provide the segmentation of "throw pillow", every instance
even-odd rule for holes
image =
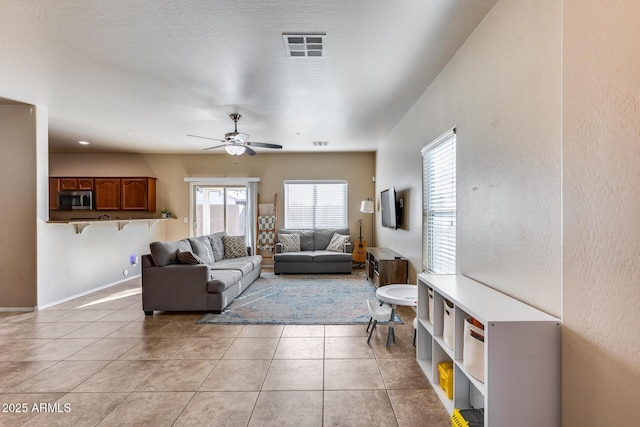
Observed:
[[[188,239],[192,248],[192,252],[207,264],[212,264],[216,261],[208,236],[199,236],[201,237],[190,238]]]
[[[223,236],[222,238],[224,246],[224,258],[227,259],[232,258],[236,258],[248,256],[248,254],[245,237],[244,235],[240,236]]]
[[[349,235],[343,235],[336,233],[334,233],[329,244],[326,249],[328,251],[340,252],[344,252],[344,248],[345,244],[349,241],[350,237]]]
[[[298,252],[301,250],[300,245],[300,234],[278,234],[278,240],[283,246],[283,252]]]
[[[181,264],[192,264],[190,265],[199,264],[204,264],[204,261],[197,256],[197,255],[192,252],[188,251],[184,251],[180,249],[178,249],[178,254],[177,252],[178,259]]]

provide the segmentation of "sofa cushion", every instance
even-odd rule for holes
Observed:
[[[220,260],[224,259],[224,246],[222,238],[224,236],[226,236],[226,232],[222,231],[224,232],[219,232],[211,234],[207,236],[209,238],[211,246],[214,256],[215,260]]]
[[[334,228],[329,228],[327,229],[318,229],[314,230],[314,248],[311,250],[325,250],[331,241],[332,238],[335,232],[342,235],[350,235],[349,228],[342,228],[338,229]]]
[[[192,265],[199,264],[205,264],[205,262],[200,258],[192,252],[186,251],[184,251],[180,249],[178,249],[177,254],[179,263],[182,264],[188,264]]]
[[[192,249],[189,240],[183,239],[178,241],[165,242],[159,241],[150,243],[150,252],[155,266],[161,267],[172,264],[178,264],[178,249],[190,252]]]
[[[327,251],[340,252],[344,252],[345,243],[349,241],[350,237],[349,235],[343,235],[336,233],[334,233],[329,244],[326,248]]]
[[[248,256],[247,246],[246,243],[246,239],[244,235],[240,236],[223,236],[222,238],[224,246],[224,259],[229,259],[243,257]]]
[[[314,237],[313,230],[304,230],[286,229],[282,229],[278,231],[278,236],[285,234],[299,234],[300,238],[300,251],[310,251],[314,250]]]
[[[212,270],[236,270],[241,272],[243,276],[247,275],[255,268],[252,262],[246,258],[250,257],[244,257],[242,258],[226,259],[215,263],[211,267]]]
[[[300,235],[296,233],[289,234],[283,234],[278,236],[278,241],[282,244],[283,248],[283,252],[298,252],[301,250],[300,243]]]
[[[298,252],[278,253],[274,254],[274,261],[279,262],[313,262],[314,258],[313,251],[301,251],[303,252]]]
[[[199,258],[207,264],[213,264],[217,260],[214,255],[213,250],[211,246],[209,238],[206,236],[199,236],[201,237],[188,238],[189,242],[192,248],[192,252]]]
[[[324,251],[320,250],[313,252],[313,256],[314,262],[318,263],[327,262],[352,262],[352,253],[346,253],[331,251]]]
[[[211,280],[207,284],[207,292],[214,293],[221,293],[225,290],[237,283],[241,280],[242,276],[241,272],[236,270],[211,270]]]

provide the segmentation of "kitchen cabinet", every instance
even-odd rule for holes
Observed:
[[[156,212],[156,178],[150,177],[49,177],[49,210],[58,210],[58,195],[59,191],[90,190],[94,191],[94,211],[141,211]]]
[[[59,181],[59,191],[76,190],[94,190],[94,182],[93,178],[57,178]]]
[[[58,210],[59,207],[58,202],[58,194],[60,190],[60,178],[49,178],[49,210]]]
[[[94,204],[95,210],[101,211],[102,210],[114,210],[116,211],[121,210],[121,178],[95,178],[94,181],[95,188],[94,193]]]
[[[121,206],[122,210],[151,211],[156,211],[156,178],[146,177],[141,178],[122,178],[121,182],[122,196],[122,202]]]

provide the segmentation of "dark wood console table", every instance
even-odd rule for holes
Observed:
[[[408,277],[408,260],[392,250],[385,248],[370,247],[366,249],[366,257],[365,270],[369,279],[377,287],[395,283],[400,284],[407,283]]]

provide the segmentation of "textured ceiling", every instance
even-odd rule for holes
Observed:
[[[234,111],[243,115],[238,125],[239,131],[252,135],[249,140],[282,144],[285,151],[372,151],[394,128],[497,0],[409,0],[403,1],[361,0],[286,1],[156,0],[49,0],[43,1],[3,0],[0,10],[0,100],[4,98],[42,106],[49,110],[50,146],[52,151],[197,152],[216,143],[185,136],[191,134],[220,138],[234,127],[228,115]],[[320,58],[290,58],[285,55],[282,33],[326,32],[325,55]],[[330,141],[327,147],[315,148],[311,141]],[[90,140],[90,146],[79,146],[77,140]]]

